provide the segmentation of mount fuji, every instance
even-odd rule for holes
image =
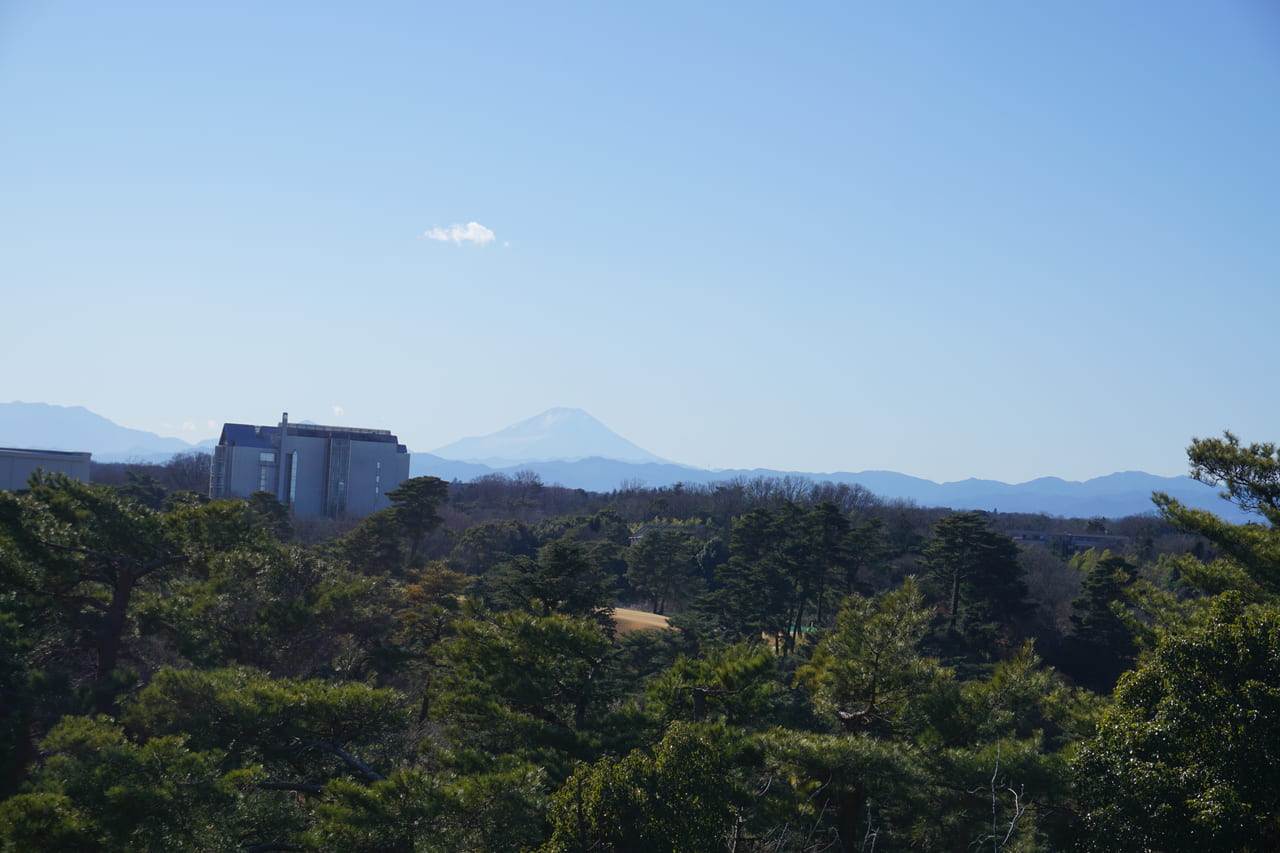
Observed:
[[[489,435],[462,439],[431,451],[434,456],[453,461],[477,463],[497,468],[539,462],[574,462],[594,457],[635,464],[671,464],[618,435],[583,409],[554,408]]]

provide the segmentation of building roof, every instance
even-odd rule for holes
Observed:
[[[405,446],[398,443],[397,437],[388,430],[381,430],[296,423],[289,423],[288,434],[293,437],[335,438],[357,441],[396,444],[397,452],[407,452]],[[279,435],[279,426],[258,426],[245,424],[225,423],[218,444],[234,446],[271,448]]]
[[[8,456],[33,457],[60,457],[69,461],[82,460],[87,460],[91,458],[91,453],[86,451],[66,451],[37,449],[0,447],[0,454]]]

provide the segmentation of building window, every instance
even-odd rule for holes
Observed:
[[[270,462],[260,462],[259,467],[259,483],[258,490],[269,492],[274,495],[277,487],[276,478],[277,467],[273,460]]]

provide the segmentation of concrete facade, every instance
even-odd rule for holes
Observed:
[[[219,444],[215,446],[209,495],[214,498],[247,497],[255,491],[269,491],[297,515],[338,518],[365,515],[391,505],[384,492],[395,488],[409,476],[409,452],[390,431],[288,423],[286,412],[277,427],[224,423]]]
[[[91,454],[87,452],[75,452],[11,448],[0,448],[0,489],[18,490],[27,488],[30,476],[38,469],[51,473],[62,473],[73,479],[85,482],[90,481],[91,465]]]

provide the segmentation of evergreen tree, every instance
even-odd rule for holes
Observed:
[[[1152,650],[1141,658],[1136,669],[1122,677],[1094,738],[1083,747],[1075,764],[1090,837],[1097,848],[1184,849],[1190,847],[1261,850],[1280,848],[1280,826],[1273,817],[1280,798],[1280,635],[1280,451],[1270,443],[1243,445],[1229,432],[1221,439],[1196,439],[1187,451],[1195,479],[1225,487],[1222,496],[1260,517],[1262,523],[1233,525],[1206,511],[1190,509],[1161,493],[1153,498],[1165,518],[1179,528],[1207,537],[1222,556],[1207,563],[1188,555],[1170,561],[1182,584],[1206,595],[1178,598],[1167,592],[1148,587],[1142,603],[1156,623],[1144,638]]]
[[[1070,617],[1075,633],[1067,645],[1066,656],[1074,662],[1073,671],[1094,687],[1107,691],[1113,687],[1120,674],[1128,668],[1137,652],[1132,629],[1115,609],[1125,603],[1125,592],[1137,578],[1137,569],[1126,559],[1106,551],[1099,553],[1091,550],[1073,559],[1072,564],[1085,572],[1080,595],[1073,604],[1074,613]]]
[[[647,599],[653,613],[664,614],[668,605],[678,603],[689,595],[697,580],[697,564],[695,560],[697,542],[691,535],[678,531],[657,530],[644,533],[642,537],[626,550],[627,573],[626,578],[632,589]]]
[[[1280,826],[1275,817],[1280,798],[1280,613],[1271,607],[1246,606],[1238,593],[1225,593],[1211,605],[1207,623],[1180,635],[1167,635],[1137,669],[1121,679],[1112,704],[1099,722],[1098,733],[1081,751],[1074,767],[1086,809],[1085,820],[1096,849],[1188,849],[1273,850],[1280,847]]]
[[[612,613],[613,579],[599,568],[589,555],[585,545],[570,539],[559,539],[538,550],[537,558],[517,557],[501,565],[484,579],[483,586],[490,599],[501,608],[525,608],[538,615],[557,613],[575,616],[592,616],[604,623],[608,622]]]
[[[1211,590],[1248,585],[1269,596],[1280,596],[1280,448],[1270,442],[1241,446],[1237,437],[1227,431],[1223,439],[1195,439],[1188,449],[1193,477],[1211,485],[1223,485],[1223,497],[1259,517],[1261,522],[1242,525],[1230,524],[1210,512],[1188,508],[1168,495],[1157,493],[1153,498],[1162,515],[1179,529],[1204,536],[1226,557],[1224,561],[1199,568],[1184,562],[1182,568],[1191,570],[1188,580]]]
[[[128,635],[136,594],[161,582],[190,559],[166,528],[162,514],[119,496],[112,488],[81,483],[60,474],[32,477],[32,487],[23,496],[0,490],[0,579],[5,589],[58,616],[55,630],[68,632],[93,659],[91,673],[76,672],[72,678],[91,678],[94,710],[102,714],[111,711],[125,680],[117,671]]]
[[[412,565],[415,561],[427,534],[439,526],[443,521],[438,511],[440,505],[449,498],[449,483],[434,476],[423,476],[406,480],[397,487],[384,493],[393,504],[389,509],[391,516],[409,541],[408,562]]]
[[[870,732],[886,735],[917,728],[926,705],[922,700],[939,689],[939,685],[950,678],[950,673],[920,651],[920,644],[928,632],[931,615],[914,578],[908,578],[901,588],[874,599],[855,595],[848,598],[837,616],[836,626],[820,641],[810,663],[799,670],[796,677],[810,689],[817,710],[850,733]]]
[[[553,798],[549,816],[553,836],[539,853],[586,853],[590,851],[630,851],[649,853],[677,853],[723,849],[734,820],[732,783],[727,777],[729,766],[720,744],[703,732],[686,724],[674,723],[651,752],[638,749],[619,759],[605,758],[591,765],[580,766]]]
[[[935,525],[932,537],[925,548],[924,555],[932,578],[947,594],[947,630],[959,635],[975,650],[990,650],[993,642],[1029,611],[1017,546],[1012,539],[992,530],[984,514],[976,512],[950,514]]]

